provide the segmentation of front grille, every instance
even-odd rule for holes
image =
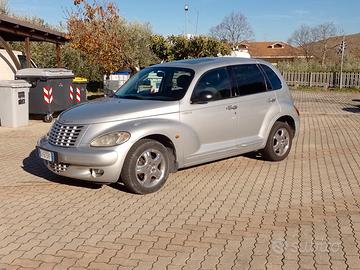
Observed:
[[[57,121],[53,125],[49,134],[49,138],[48,140],[50,144],[57,146],[67,147],[71,147],[75,146],[76,141],[83,127],[84,126],[69,125],[65,125],[61,124]]]
[[[62,163],[48,162],[48,164],[52,171],[56,172],[57,173],[65,172],[69,166],[70,165]]]

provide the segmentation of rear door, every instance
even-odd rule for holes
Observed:
[[[266,138],[264,138],[268,125],[273,116],[279,112],[279,108],[274,91],[268,91],[264,74],[257,64],[244,64],[242,65],[232,66],[231,69],[235,83],[235,91],[238,98],[236,98],[238,102],[238,120],[240,144],[241,148],[249,148],[249,150],[254,150],[262,144]]]

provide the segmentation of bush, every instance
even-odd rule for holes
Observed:
[[[185,59],[193,58],[206,57],[216,56],[220,54],[223,55],[228,55],[231,51],[228,43],[211,37],[205,36],[196,36],[189,38],[182,35],[173,35],[166,38],[162,36],[156,35],[152,35],[152,41],[151,48],[157,57],[163,61],[169,61]]]
[[[331,63],[328,63],[324,66],[321,65],[321,63],[313,59],[308,61],[305,59],[297,59],[292,62],[279,62],[277,67],[282,71],[288,71],[311,72],[340,72],[340,60],[335,61]],[[343,72],[360,72],[360,59],[350,54],[346,54],[344,58],[343,68]]]

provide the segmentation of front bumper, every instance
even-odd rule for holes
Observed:
[[[67,177],[89,181],[107,183],[113,183],[118,181],[119,179],[122,167],[127,151],[126,147],[122,146],[110,149],[83,147],[69,147],[69,148],[54,146],[48,143],[47,139],[44,135],[38,142],[36,147],[55,153],[56,158],[54,162],[44,160],[45,164],[49,170],[56,174]],[[104,172],[100,175],[95,175],[91,173],[94,170],[100,170]]]

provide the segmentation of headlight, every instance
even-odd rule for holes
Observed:
[[[89,144],[92,146],[95,147],[109,147],[119,145],[129,140],[130,136],[131,135],[127,132],[113,132],[99,136],[92,140],[93,141]]]

